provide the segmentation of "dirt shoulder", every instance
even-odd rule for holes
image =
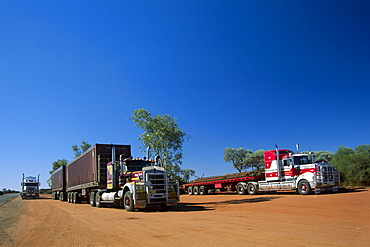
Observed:
[[[9,201],[5,203],[0,205],[0,246],[15,246],[15,241],[14,237],[19,228],[19,220],[24,211],[24,205],[20,197],[18,196]]]
[[[180,204],[171,211],[162,211],[156,208],[143,211],[127,212],[121,209],[109,208],[94,208],[87,204],[71,204],[44,198],[36,200],[14,201],[24,208],[16,228],[6,229],[7,234],[12,236],[12,241],[4,242],[3,246],[288,246],[367,246],[370,240],[369,234],[370,230],[369,223],[370,189],[360,189],[343,193],[302,196],[290,193],[263,194],[254,196],[226,195],[217,195],[195,196],[183,195]]]

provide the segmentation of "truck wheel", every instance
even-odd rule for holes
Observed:
[[[194,196],[195,195],[199,195],[199,187],[198,186],[194,186],[193,189]]]
[[[246,194],[246,190],[244,184],[240,183],[238,185],[237,183],[236,189],[238,194],[240,195],[244,195]]]
[[[207,187],[203,186],[200,186],[199,190],[199,194],[201,195],[205,195],[208,194],[208,190]]]
[[[72,195],[72,203],[77,204],[78,204],[79,197],[77,192],[74,192]]]
[[[61,192],[59,197],[60,201],[65,201],[63,200],[64,198],[64,192]]]
[[[101,207],[101,193],[97,192],[95,195],[95,201],[96,207]]]
[[[94,207],[96,206],[95,201],[95,192],[91,192],[90,195],[89,202],[90,200],[90,204],[93,208]]]
[[[67,202],[70,203],[71,203],[71,194],[69,191],[67,194]]]
[[[304,195],[311,194],[312,192],[311,186],[310,185],[307,180],[301,180],[298,184],[298,189],[297,187],[299,194]]]
[[[250,195],[256,195],[258,192],[256,187],[255,184],[251,183],[248,183],[247,188],[247,193]]]
[[[193,187],[191,186],[189,186],[187,190],[187,191],[189,195],[193,195]]]
[[[134,211],[134,205],[132,193],[129,191],[127,191],[124,196],[123,201],[124,207],[126,211]]]

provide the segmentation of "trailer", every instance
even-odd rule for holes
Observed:
[[[205,195],[210,193],[225,192],[229,193],[237,190],[237,185],[240,183],[247,183],[251,181],[256,181],[264,178],[263,173],[257,172],[242,172],[240,173],[228,174],[220,176],[206,177],[193,180],[188,183],[183,185],[184,189],[188,194],[193,195]]]
[[[30,176],[25,177],[23,173],[23,178],[21,184],[22,187],[21,196],[22,199],[33,198],[39,198],[39,185],[40,187],[39,176],[40,176],[39,174],[37,180],[36,177]]]
[[[94,147],[84,153],[79,157],[59,170],[55,171],[52,175],[52,183],[53,199],[57,199],[71,203],[80,203],[85,201],[94,207],[101,207],[109,204],[124,208],[128,211],[133,211],[137,208],[144,208],[148,205],[160,205],[166,209],[176,204],[179,200],[179,184],[175,181],[169,181],[163,167],[161,166],[159,156],[156,159],[140,158],[133,159],[131,155],[131,145],[96,144]]]
[[[52,187],[51,185],[52,191],[52,199],[56,200],[58,199],[62,201],[65,201],[66,199],[66,167],[67,166],[63,165],[55,171],[54,172],[51,176],[52,178]]]
[[[264,172],[256,174],[251,172],[247,173],[237,173],[228,175],[205,178],[202,180],[194,180],[187,184],[183,185],[185,191],[191,195],[203,195],[212,192],[229,192],[234,191],[242,195],[247,194],[254,195],[261,192],[276,191],[293,190],[302,195],[306,195],[314,192],[317,194],[326,191],[338,192],[340,181],[340,172],[334,167],[326,163],[315,163],[313,153],[307,154],[299,153],[295,154],[293,151],[286,149],[280,149],[276,148],[276,150],[269,150],[264,153]]]

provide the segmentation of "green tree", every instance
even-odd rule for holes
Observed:
[[[359,153],[361,152],[365,152],[370,153],[370,145],[358,145],[360,146],[356,147],[355,151]]]
[[[253,152],[250,150],[246,150],[246,154],[244,160],[244,166],[252,169],[253,170],[261,171],[264,167],[264,152],[266,151],[261,149],[254,152]]]
[[[343,185],[360,186],[370,186],[370,145],[360,145],[355,150],[343,146],[339,147],[339,148],[331,160],[331,164],[337,168],[341,173],[342,183]]]
[[[92,147],[91,146],[91,145],[84,141],[81,142],[83,143],[79,146],[77,145],[73,145],[71,146],[73,151],[74,151],[75,157],[76,158],[78,157]]]
[[[234,148],[227,147],[224,151],[224,160],[226,163],[230,162],[233,164],[233,168],[237,169],[239,171],[237,172],[242,172],[243,169],[245,169],[245,164],[244,160],[246,156],[247,153],[252,152],[251,150],[245,150],[245,149],[241,147],[236,149]]]
[[[334,154],[332,152],[328,151],[316,151],[314,152],[315,160],[317,161],[323,160],[325,161],[329,161],[327,162],[331,161],[332,158]]]
[[[154,154],[160,156],[165,169],[168,175],[174,179],[181,178],[182,153],[182,146],[185,139],[189,139],[191,137],[181,129],[180,129],[177,123],[177,118],[172,118],[169,114],[152,116],[147,110],[141,108],[133,111],[131,118],[135,126],[143,130],[143,132],[138,139],[143,143],[142,147],[143,152],[148,146],[154,151]]]
[[[58,160],[52,163],[52,170],[50,171],[49,172],[50,175],[54,173],[56,170],[64,165],[67,165],[68,164],[68,160],[64,159],[58,159]],[[51,188],[51,175],[47,181],[48,184]]]
[[[182,169],[180,173],[181,173],[181,178],[179,180],[185,183],[188,183],[190,181],[190,177],[195,176],[195,171],[191,169]]]

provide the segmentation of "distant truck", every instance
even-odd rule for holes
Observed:
[[[39,176],[38,174],[38,178],[30,176],[26,177],[25,177],[23,173],[23,177],[21,185],[22,187],[21,195],[22,199],[33,198],[39,198],[39,188],[40,184],[39,180]]]
[[[176,204],[179,200],[179,183],[174,181],[169,181],[164,169],[159,162],[159,158],[154,160],[145,158],[141,159],[131,157],[131,145],[123,145],[97,144],[92,148],[70,163],[61,167],[52,174],[52,198],[56,200],[67,201],[70,203],[80,203],[84,201],[88,202],[92,207],[100,207],[109,204],[124,208],[128,211],[133,211],[137,208],[144,208],[148,205],[159,205],[166,209]]]
[[[264,165],[265,171],[261,173],[246,172],[214,177],[197,179],[187,184],[183,185],[188,194],[193,195],[203,195],[210,192],[235,191],[242,195],[245,194],[254,195],[260,192],[291,190],[296,190],[299,194],[304,195],[310,194],[314,192],[318,194],[325,191],[330,191],[334,192],[338,191],[340,182],[340,172],[334,167],[326,163],[315,163],[313,154],[294,153],[293,151],[286,149],[278,149],[264,152]]]

